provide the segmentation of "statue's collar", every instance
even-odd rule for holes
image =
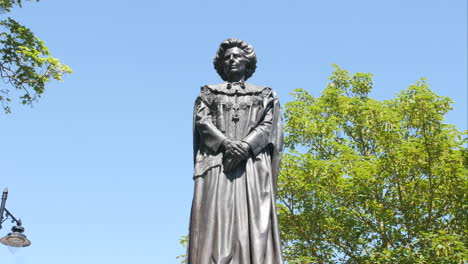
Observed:
[[[229,89],[233,89],[231,88],[237,89],[239,86],[241,89],[245,89],[245,83],[243,82],[226,82],[226,88]]]
[[[216,93],[232,94],[236,93],[241,94],[254,94],[262,92],[265,88],[266,87],[261,86],[257,86],[246,82],[234,82],[232,83],[226,82],[223,83],[211,85],[206,85],[207,88]]]

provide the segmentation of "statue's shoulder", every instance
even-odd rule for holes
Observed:
[[[246,92],[256,94],[264,93],[269,90],[271,90],[271,88],[266,86],[260,86],[245,82],[245,88]]]
[[[255,85],[248,83],[244,83],[246,84],[246,88],[245,90],[249,93],[251,93],[255,95],[259,95],[263,97],[271,97],[276,98],[278,97],[277,94],[271,87],[267,86],[261,86]]]
[[[218,84],[213,84],[205,85],[201,87],[201,93],[221,93],[226,91],[227,89],[227,83],[220,83]]]

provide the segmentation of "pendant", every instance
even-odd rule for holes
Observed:
[[[238,122],[239,120],[239,116],[238,112],[239,110],[239,106],[236,104],[237,105],[233,106],[234,116],[233,114],[232,119],[234,122]]]

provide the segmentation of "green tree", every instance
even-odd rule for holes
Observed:
[[[285,259],[290,263],[462,263],[468,261],[467,238],[467,152],[463,145],[466,141],[466,133],[461,133],[452,125],[444,123],[444,116],[451,108],[451,99],[434,94],[423,79],[400,93],[392,100],[378,101],[368,97],[373,85],[372,74],[358,73],[352,75],[335,65],[330,82],[319,97],[314,97],[300,88],[293,93],[295,100],[286,104],[286,145],[288,150],[283,159],[278,190],[279,203],[278,207]]]
[[[6,19],[0,21],[0,26],[2,29],[0,33],[0,77],[5,84],[0,88],[0,101],[5,112],[10,114],[11,110],[9,105],[13,97],[18,99],[22,104],[31,104],[39,98],[44,93],[46,83],[53,79],[57,80],[61,80],[63,75],[72,72],[70,68],[64,64],[60,63],[59,60],[51,56],[43,41],[36,37],[32,31],[8,16]],[[9,13],[14,6],[22,7],[23,0],[0,0],[0,13]]]

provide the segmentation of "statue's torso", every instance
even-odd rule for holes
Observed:
[[[233,86],[228,89],[227,85],[223,84],[215,86],[207,86],[206,90],[202,90],[202,95],[205,99],[211,112],[213,124],[231,140],[240,140],[244,138],[255,124],[258,118],[258,114],[264,106],[263,103],[265,98],[271,95],[271,89],[267,87],[254,86],[250,84],[246,84],[244,88],[239,85]]]

